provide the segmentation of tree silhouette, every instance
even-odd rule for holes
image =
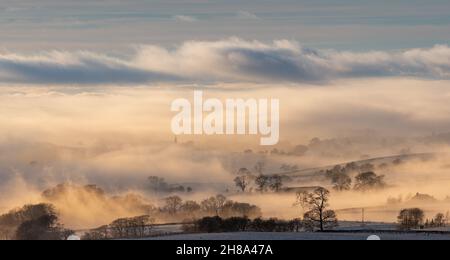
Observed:
[[[329,204],[328,204],[330,193],[327,189],[321,187],[316,189],[312,192],[301,192],[297,193],[297,200],[296,204],[302,206],[304,210],[308,210],[304,215],[304,219],[305,225],[311,227],[312,229],[317,228],[321,231],[330,228],[337,226],[337,218],[335,212],[332,210],[328,210]]]

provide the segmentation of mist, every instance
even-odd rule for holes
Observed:
[[[412,159],[394,167],[376,171],[385,176],[389,187],[381,191],[359,194],[352,192],[332,193],[331,205],[343,220],[360,220],[360,208],[366,208],[368,219],[394,222],[400,205],[387,207],[387,199],[401,196],[404,200],[419,192],[431,195],[441,202],[446,199],[449,181],[446,152],[450,143],[447,133],[450,128],[449,108],[450,94],[447,81],[431,81],[408,78],[341,80],[322,85],[296,84],[279,85],[275,84],[228,83],[208,85],[172,85],[168,84],[140,85],[130,88],[107,86],[92,88],[85,87],[3,86],[0,90],[0,107],[2,111],[0,118],[0,213],[25,204],[46,201],[41,192],[59,184],[84,185],[94,184],[103,189],[109,197],[137,194],[144,203],[159,205],[162,198],[148,193],[147,180],[148,176],[161,176],[171,183],[193,186],[193,194],[180,194],[185,199],[202,199],[210,195],[223,194],[233,200],[252,203],[260,207],[266,217],[292,218],[301,216],[301,209],[293,206],[295,194],[262,194],[241,195],[232,181],[241,167],[252,169],[257,162],[264,161],[266,174],[281,173],[280,166],[284,164],[294,165],[301,169],[319,168],[377,157],[426,153],[440,155],[429,161]],[[178,136],[176,141],[170,130],[170,121],[173,115],[170,111],[171,101],[177,98],[192,99],[193,89],[204,89],[206,98],[279,98],[281,107],[280,143],[273,147],[260,147],[258,137],[244,136]],[[135,205],[121,204],[70,191],[64,199],[51,201],[60,211],[64,222],[75,228],[92,227],[108,223],[117,218],[145,213]],[[319,178],[302,179],[296,183],[287,183],[288,186],[324,186],[330,188],[329,183]],[[443,202],[423,206],[432,214],[437,211],[447,212],[450,208]],[[300,145],[308,149],[301,153],[295,152]]]

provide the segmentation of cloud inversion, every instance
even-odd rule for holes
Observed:
[[[156,46],[140,46],[130,57],[117,57],[89,52],[49,52],[37,55],[25,55],[9,53],[0,54],[0,83],[50,84],[128,84],[181,81],[190,83],[203,82],[307,82],[314,83],[346,78],[385,77],[414,77],[430,79],[450,79],[450,48],[446,45],[437,45],[428,49],[415,49],[393,52],[376,51],[360,53],[344,51],[310,49],[301,47],[297,42],[284,40],[276,41],[269,44],[256,41],[246,41],[235,38],[221,41],[188,41],[172,49]]]

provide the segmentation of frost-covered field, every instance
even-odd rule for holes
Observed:
[[[362,226],[360,222],[344,222],[340,222],[340,226],[330,233],[321,233],[301,232],[297,233],[289,232],[247,232],[199,234],[180,234],[182,231],[181,225],[164,225],[155,227],[155,234],[166,234],[144,239],[145,240],[365,240],[372,235],[377,235],[383,240],[450,240],[450,234],[426,233],[417,233],[413,232],[409,233],[402,232],[398,232],[398,226],[394,223],[387,223],[369,222]],[[436,231],[448,231],[448,228],[427,230],[431,232]]]
[[[144,239],[147,240],[366,240],[369,236],[375,234],[365,233],[267,233],[245,232],[240,233],[222,233],[200,234],[187,234],[167,236]],[[377,235],[383,240],[450,240],[450,235],[428,234],[416,234],[394,233],[382,233]]]

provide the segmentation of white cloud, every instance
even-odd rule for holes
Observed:
[[[55,84],[127,84],[181,81],[189,83],[216,82],[307,82],[317,83],[336,79],[376,77],[414,77],[430,79],[450,79],[450,48],[446,45],[437,45],[428,49],[415,49],[393,52],[372,51],[359,53],[355,52],[327,50],[316,50],[301,47],[297,42],[284,40],[265,43],[232,38],[220,41],[188,41],[172,49],[157,46],[140,46],[132,56],[120,58],[91,52],[48,52],[36,55],[25,55],[10,53],[0,54],[0,83]]]
[[[177,15],[173,17],[174,20],[180,22],[186,22],[190,23],[198,21],[198,19],[192,16],[181,15]]]
[[[109,83],[122,84],[128,84],[143,83],[153,81],[168,81],[176,80],[175,76],[149,71],[135,66],[126,59],[120,59],[106,55],[87,52],[47,52],[36,55],[24,55],[8,53],[6,54],[0,54],[0,83],[7,83],[44,84],[105,84]]]

